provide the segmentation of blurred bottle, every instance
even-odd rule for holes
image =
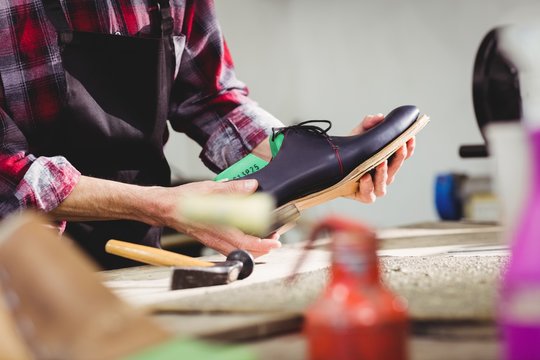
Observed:
[[[304,330],[307,337],[309,349],[309,358],[313,360],[324,359],[343,360],[347,359],[366,360],[399,360],[408,358],[407,338],[408,334],[408,318],[405,305],[401,300],[384,286],[380,279],[376,240],[374,233],[358,223],[340,218],[327,218],[315,228],[310,239],[315,239],[322,230],[329,230],[332,238],[332,256],[331,279],[321,298],[312,305],[306,313]]]
[[[522,105],[522,124],[527,135],[530,158],[531,180],[528,191],[512,236],[510,261],[504,273],[498,306],[500,327],[504,338],[505,358],[511,360],[540,360],[540,68],[538,61],[540,57],[540,22],[522,23],[504,27],[499,30],[498,41],[503,53],[515,66],[518,72]]]
[[[505,342],[505,358],[509,360],[540,360],[540,131],[534,131],[529,134],[529,139],[532,157],[532,174],[532,186],[524,205],[520,220],[516,226],[511,249],[511,256],[509,264],[504,274],[499,303],[499,317]]]

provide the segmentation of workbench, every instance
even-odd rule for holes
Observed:
[[[501,272],[508,260],[508,249],[503,240],[501,227],[493,224],[471,224],[458,222],[417,224],[399,228],[379,230],[381,271],[384,280],[388,286],[407,301],[411,323],[410,351],[411,359],[497,359],[500,349],[495,321],[495,304]],[[173,291],[169,290],[171,269],[147,266],[102,272],[104,283],[126,302],[150,312],[155,320],[179,336],[193,337],[223,343],[241,344],[253,350],[260,359],[306,359],[306,347],[301,332],[303,310],[318,297],[329,278],[330,254],[327,248],[328,240],[322,239],[317,241],[292,283],[289,277],[291,270],[303,248],[302,244],[288,245],[258,259],[254,273],[246,279],[226,285]],[[208,260],[223,259],[218,256]]]

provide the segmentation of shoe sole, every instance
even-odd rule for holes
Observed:
[[[282,234],[294,227],[296,221],[299,217],[301,212],[307,209],[340,197],[353,195],[357,191],[360,178],[367,173],[386,160],[410,139],[422,130],[429,121],[429,117],[425,114],[421,114],[414,123],[395,139],[378,152],[365,161],[354,169],[345,177],[337,183],[323,190],[291,201],[281,206],[275,210],[273,215],[276,220],[276,224],[273,231]]]

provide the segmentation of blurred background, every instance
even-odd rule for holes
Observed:
[[[345,199],[338,199],[305,212],[304,219],[315,219],[330,213],[344,214],[378,227],[387,227],[438,219],[434,203],[434,182],[437,174],[444,172],[459,172],[474,176],[482,176],[490,172],[490,159],[461,159],[458,154],[459,145],[483,142],[475,117],[472,96],[472,77],[475,55],[484,35],[494,27],[540,16],[540,7],[535,0],[376,0],[343,0],[333,1],[311,0],[216,0],[217,13],[234,60],[238,77],[248,85],[253,99],[287,125],[310,119],[328,119],[333,122],[332,135],[346,135],[366,114],[387,113],[399,105],[414,104],[431,117],[432,122],[418,135],[415,156],[405,163],[394,184],[389,187],[387,195],[369,206]],[[166,155],[174,165],[173,176],[211,180],[213,174],[198,160],[199,146],[182,134],[171,132],[171,138],[166,148]]]

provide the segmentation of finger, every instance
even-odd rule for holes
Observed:
[[[356,126],[351,132],[350,135],[356,135],[360,134],[373,127],[379,123],[384,119],[384,115],[380,113],[378,114],[372,115],[372,114],[365,116],[361,123]]]
[[[249,251],[256,252],[268,252],[275,249],[280,248],[282,245],[279,240],[258,238],[248,235],[244,235],[249,237],[245,239],[245,245],[241,248]]]
[[[199,224],[195,227],[190,227],[189,234],[201,242],[202,244],[219,252],[222,254],[226,255],[232,251],[233,251],[238,248],[226,239],[232,235],[231,229],[227,228],[222,228],[221,231],[217,231],[217,227],[213,228]]]
[[[251,255],[255,258],[268,254],[271,251],[269,250],[267,251],[250,251]],[[276,240],[276,241],[280,238],[280,234],[276,233],[273,233],[267,238],[271,240]],[[279,242],[279,246],[281,246],[281,242]],[[274,249],[273,247],[272,250]]]
[[[266,239],[264,240],[251,237],[250,239],[238,237],[236,241],[232,241],[229,239],[207,236],[202,235],[199,239],[203,244],[219,252],[224,255],[227,255],[231,252],[240,249],[247,251],[251,253],[265,254],[277,248],[281,247],[281,243],[279,241]]]
[[[201,226],[200,228],[194,231],[193,235],[207,246],[212,248],[224,254],[227,254],[232,251],[238,249],[242,249],[251,252],[268,252],[274,249],[281,247],[281,242],[275,238],[263,239],[253,236],[245,234],[241,231],[235,228],[214,226],[210,227]]]
[[[268,238],[268,239],[275,240],[279,240],[280,236],[280,234],[276,232],[272,233]]]
[[[415,149],[416,143],[415,137],[412,137],[411,139],[407,141],[407,155],[406,159],[410,158],[413,154]]]
[[[367,130],[375,126],[380,123],[384,120],[384,115],[381,113],[380,113],[373,115],[362,122],[362,124],[364,129]]]
[[[364,203],[372,203],[375,201],[376,197],[374,193],[374,186],[372,178],[370,174],[366,174],[360,178],[359,185],[359,189],[357,195],[358,200]]]
[[[363,124],[367,121],[371,121],[369,120],[372,116],[373,118],[373,115],[366,115],[362,121],[353,128],[350,134],[351,135],[356,135],[360,134],[365,131],[364,126]]]
[[[407,149],[406,145],[404,145],[398,149],[394,154],[388,166],[388,171],[387,184],[391,184],[394,180],[396,174],[404,162],[407,156]]]
[[[377,166],[376,169],[374,181],[374,192],[377,197],[385,196],[386,192],[386,186],[388,175],[388,165],[387,161],[384,161],[384,162]]]
[[[240,194],[250,194],[256,191],[258,186],[257,180],[253,179],[247,180],[239,180],[231,181],[220,183],[215,183],[215,187],[214,185],[215,192],[221,193]]]

